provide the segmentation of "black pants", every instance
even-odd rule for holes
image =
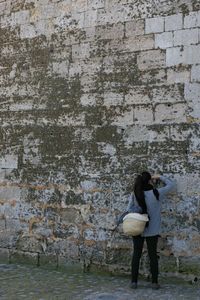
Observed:
[[[137,236],[133,238],[134,250],[132,260],[132,282],[137,282],[138,278],[140,260],[142,253],[144,241],[146,239],[147,246],[149,258],[150,258],[150,268],[152,276],[152,283],[157,283],[158,281],[158,263],[157,248],[158,236],[145,237]]]

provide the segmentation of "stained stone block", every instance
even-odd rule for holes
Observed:
[[[194,83],[190,84],[190,83],[186,85],[185,86],[185,97],[187,100],[191,100],[200,99],[200,84],[198,83]]]
[[[184,97],[184,86],[182,85],[177,84],[173,84],[171,85],[166,85],[157,87],[152,89],[151,94],[153,102],[158,103],[170,102],[174,103],[178,102],[183,101]]]
[[[0,248],[0,264],[8,264],[9,262],[9,250],[4,248]]]
[[[37,34],[36,29],[34,25],[30,25],[24,24],[26,25],[21,25],[20,28],[20,36],[22,39],[25,38],[33,38],[37,36]]]
[[[89,57],[90,55],[90,44],[88,43],[80,43],[82,44],[78,44],[72,45],[72,58],[75,62],[76,59],[84,59]]]
[[[146,34],[150,33],[154,33],[163,32],[164,30],[164,18],[160,17],[156,17],[154,18],[146,19],[145,22],[145,32]]]
[[[134,120],[136,124],[149,124],[153,123],[153,111],[151,106],[136,106],[134,110]]]
[[[197,81],[195,82],[200,82],[200,65],[194,65],[193,67],[192,65],[191,74],[191,81],[195,81],[193,82]]]
[[[97,26],[96,29],[96,35],[98,39],[122,39],[124,36],[124,25],[123,23],[119,23],[117,24],[116,24],[108,26]]]
[[[6,2],[2,2],[1,4],[0,2],[0,15],[4,15],[6,8]]]
[[[46,254],[39,254],[39,265],[46,268],[57,268],[58,266],[58,256],[53,254],[49,254],[45,253]]]
[[[190,81],[190,70],[180,70],[168,69],[167,72],[167,82],[172,84],[175,83],[186,83]]]
[[[163,32],[165,33],[157,34],[155,36],[155,48],[158,48],[165,49],[173,46],[173,36],[172,32]]]
[[[200,26],[200,13],[199,11],[197,12],[191,12],[187,15],[184,18],[184,28],[191,28]]]
[[[88,0],[87,3],[88,8],[89,10],[92,9],[97,9],[104,8],[105,4],[105,0]]]
[[[179,65],[179,64],[183,63],[184,59],[183,56],[183,52],[180,47],[176,47],[174,48],[168,48],[166,52],[166,65],[170,67],[171,66]]]
[[[18,157],[15,155],[7,155],[2,158],[0,158],[0,168],[5,169],[17,169],[18,165]]]
[[[179,103],[177,104],[160,104],[156,106],[155,113],[155,122],[158,123],[177,123],[186,122],[186,113],[187,107],[185,103]]]
[[[183,15],[181,14],[176,14],[169,16],[165,17],[165,31],[171,31],[178,30],[182,29],[183,25]]]
[[[187,65],[188,64],[198,64],[200,60],[200,45],[192,45],[190,46],[180,47],[168,48],[166,51],[166,62],[167,66],[173,66],[181,64]]]
[[[38,254],[36,253],[27,252],[11,250],[9,254],[9,262],[12,263],[19,264],[17,263],[33,265],[38,265]]]
[[[138,68],[141,70],[153,69],[165,67],[165,53],[160,50],[151,50],[147,51],[141,52],[138,54],[137,60]]]
[[[198,29],[194,28],[196,29],[181,30],[177,31],[174,32],[174,46],[189,45],[193,44],[197,44],[198,42],[198,36],[199,34]]]
[[[125,33],[126,37],[130,37],[140,35],[144,35],[144,29],[145,25],[144,20],[140,19],[142,20],[138,20],[130,21],[125,23]]]
[[[151,100],[145,87],[141,88],[142,87],[138,87],[134,89],[130,89],[128,93],[125,96],[125,104],[133,105],[134,104],[147,104],[151,103]]]
[[[131,51],[129,52],[136,51],[140,51],[144,50],[153,49],[155,44],[154,40],[154,36],[150,34],[151,35],[139,36],[131,37],[124,40],[124,51]]]
[[[27,9],[26,11],[22,11],[16,12],[11,15],[12,17],[12,26],[17,26],[23,24],[28,24],[30,21],[30,13]]]

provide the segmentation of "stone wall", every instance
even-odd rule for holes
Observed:
[[[11,262],[29,259],[37,264],[63,265],[69,261],[82,262],[86,269],[95,264],[111,270],[129,270],[132,247],[131,240],[122,235],[121,229],[111,239],[113,225],[117,216],[124,210],[137,173],[145,169],[170,176],[177,180],[177,192],[169,196],[163,207],[163,234],[159,244],[161,271],[199,273],[196,263],[200,255],[199,185],[200,153],[199,132],[200,108],[200,5],[198,0],[137,0],[0,0],[0,121],[0,258]],[[143,259],[143,272],[146,267]]]

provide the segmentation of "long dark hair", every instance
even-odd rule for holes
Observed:
[[[158,190],[153,188],[153,186],[149,183],[151,179],[151,175],[149,172],[145,171],[140,174],[142,175],[138,175],[135,181],[134,186],[134,193],[139,206],[142,208],[142,213],[145,214],[147,213],[147,207],[146,205],[144,191],[151,190],[153,190],[153,192],[157,200],[159,200],[159,195]]]

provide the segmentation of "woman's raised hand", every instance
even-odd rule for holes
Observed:
[[[151,176],[152,180],[156,180],[160,179],[160,176],[162,175],[156,174]]]

